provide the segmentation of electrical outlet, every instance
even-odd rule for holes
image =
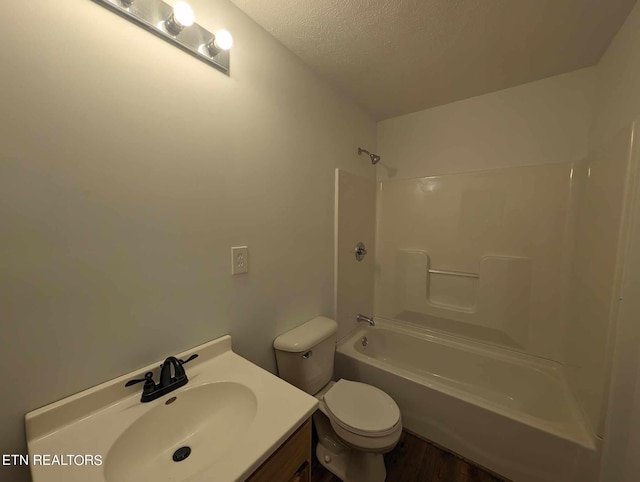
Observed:
[[[248,246],[241,246],[239,247],[232,247],[231,249],[232,271],[232,275],[247,273],[249,270]]]

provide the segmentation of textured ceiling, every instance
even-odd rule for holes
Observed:
[[[383,119],[490,92],[593,65],[598,61],[637,0],[231,0],[239,7],[330,82],[349,95],[377,119]]]

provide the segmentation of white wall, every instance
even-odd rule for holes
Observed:
[[[226,26],[236,41],[228,77],[93,2],[85,0],[58,2],[36,0],[3,5],[8,20],[0,30],[0,220],[0,267],[1,353],[0,454],[24,450],[23,417],[25,412],[226,333],[232,334],[236,351],[272,371],[276,369],[270,342],[276,335],[319,314],[333,316],[333,239],[334,169],[338,167],[373,178],[372,165],[355,153],[359,144],[375,150],[376,124],[348,100],[336,95],[298,59],[227,1],[192,0],[199,22],[213,30]],[[250,249],[250,274],[230,276],[230,246],[247,244]],[[26,471],[14,472],[0,465],[0,480],[26,480]]]
[[[595,79],[593,67],[566,74],[383,121],[378,124],[378,149],[383,158],[378,168],[378,179],[419,177],[515,166],[575,161],[585,158],[587,154],[589,130],[591,126]]]

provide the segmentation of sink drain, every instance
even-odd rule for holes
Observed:
[[[188,458],[191,453],[191,448],[187,446],[179,448],[175,451],[172,457],[174,462],[180,462]]]

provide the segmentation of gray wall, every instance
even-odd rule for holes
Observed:
[[[333,227],[334,169],[338,167],[372,178],[375,170],[354,152],[359,144],[375,150],[376,125],[361,110],[329,89],[302,62],[227,1],[192,0],[199,23],[212,29],[227,27],[235,37],[229,78],[89,0],[58,2],[37,0],[4,4],[7,21],[0,30],[0,104],[3,110],[0,119],[0,376],[3,396],[0,402],[0,454],[24,451],[23,414],[33,409],[229,332],[238,353],[270,370],[276,370],[270,342],[276,335],[318,314],[333,315]],[[247,244],[250,249],[250,274],[230,276],[230,246]],[[27,480],[27,471],[0,467],[1,480]]]

